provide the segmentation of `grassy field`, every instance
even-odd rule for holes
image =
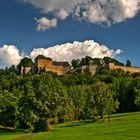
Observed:
[[[0,140],[10,140],[20,137],[24,136],[25,138],[26,134],[27,136],[30,134],[27,134],[22,130],[17,130],[17,131],[13,129],[0,127]]]
[[[104,123],[100,121],[95,122],[91,121],[83,122],[72,122],[60,124],[55,126],[52,132],[41,132],[34,135],[28,134],[23,134],[19,132],[7,132],[1,133],[0,131],[0,140],[140,140],[140,112],[135,112],[137,113],[129,113],[113,115],[113,117],[111,120],[111,122],[104,122]]]

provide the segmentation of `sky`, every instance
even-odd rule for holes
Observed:
[[[124,63],[125,63],[127,59],[131,60],[133,66],[140,67],[140,25],[140,0],[0,0],[0,67],[3,67],[13,65],[17,65],[23,57],[27,56],[33,59],[38,55],[41,54],[45,56],[50,57],[55,61],[66,61],[70,62],[74,57],[74,59],[81,58],[87,55],[93,57],[93,58],[97,57],[102,58],[105,56],[113,57]]]

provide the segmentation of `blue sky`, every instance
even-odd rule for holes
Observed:
[[[93,5],[94,7],[93,12],[91,7],[83,11],[79,11],[85,16],[76,15],[72,8],[77,5],[83,0],[77,0],[78,2],[73,4],[73,2],[71,7],[68,8],[69,2],[64,4],[63,0],[57,0],[61,2],[57,2],[56,4],[48,4],[48,0],[40,0],[40,2],[36,2],[36,0],[27,1],[21,0],[0,0],[0,62],[0,66],[12,64],[16,64],[17,60],[13,60],[18,58],[18,62],[23,56],[19,52],[18,56],[14,58],[13,54],[17,56],[18,50],[26,55],[30,56],[34,48],[44,48],[44,52],[48,47],[63,44],[70,42],[78,41],[80,43],[75,47],[73,49],[79,46],[82,50],[81,42],[88,40],[93,40],[98,43],[107,46],[108,50],[114,50],[121,49],[123,53],[116,55],[116,58],[125,63],[127,59],[131,60],[133,65],[140,66],[140,54],[140,18],[139,7],[134,1],[137,2],[137,0],[135,0],[131,3],[125,8],[131,8],[131,6],[138,6],[136,9],[132,9],[134,11],[129,11],[134,14],[125,14],[124,15],[125,11],[121,11],[124,6],[118,7],[117,12],[119,13],[119,17],[116,18],[116,14],[113,15],[111,10],[111,7],[109,12],[107,10],[103,12],[107,12],[112,14],[113,16],[108,15],[102,15],[101,8],[100,10],[96,10],[95,5],[98,5],[99,0]],[[15,46],[16,54],[13,49],[9,52],[13,53],[11,54],[4,49],[4,45],[9,46],[9,50],[11,45]],[[110,6],[115,5],[120,6],[117,2],[113,5],[108,2],[107,1],[104,5],[106,9],[109,4]],[[67,57],[59,52],[60,53],[54,56],[61,57],[60,61],[61,60]],[[50,21],[54,19],[54,22],[47,22],[48,24],[42,25],[42,21]],[[61,12],[59,16],[57,13],[63,8],[63,13]],[[67,45],[64,45],[64,48],[67,47],[67,51],[69,50]],[[63,51],[62,46],[58,48]],[[74,56],[77,54],[74,49]],[[97,12],[100,12],[99,18]],[[40,19],[44,16],[44,20]],[[69,60],[73,55],[69,56]],[[36,28],[40,25],[40,28]],[[48,52],[44,54],[48,55]],[[95,9],[95,14],[93,15]],[[78,57],[80,56],[78,52]],[[35,50],[36,52],[39,50]],[[70,45],[73,46],[73,44]]]

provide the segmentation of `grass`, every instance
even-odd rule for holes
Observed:
[[[22,130],[17,130],[9,128],[0,127],[0,140],[11,140],[16,138],[19,137],[28,135],[29,134],[24,134],[26,133]]]
[[[135,112],[137,113],[126,113],[114,115],[110,122],[104,122],[104,123],[100,121],[95,122],[91,121],[79,122],[71,122],[55,125],[53,131],[51,132],[41,132],[31,137],[21,137],[18,135],[24,135],[20,133],[14,134],[7,132],[7,134],[6,135],[0,134],[0,140],[11,140],[16,137],[20,137],[19,140],[139,140],[140,138],[140,112]]]

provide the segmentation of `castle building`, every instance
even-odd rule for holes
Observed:
[[[71,69],[71,67],[68,62],[58,62],[54,61],[53,63],[53,60],[51,58],[43,56],[44,55],[38,55],[35,59],[35,64],[38,69],[39,70],[47,72],[52,72],[57,74],[60,75],[69,73]]]

